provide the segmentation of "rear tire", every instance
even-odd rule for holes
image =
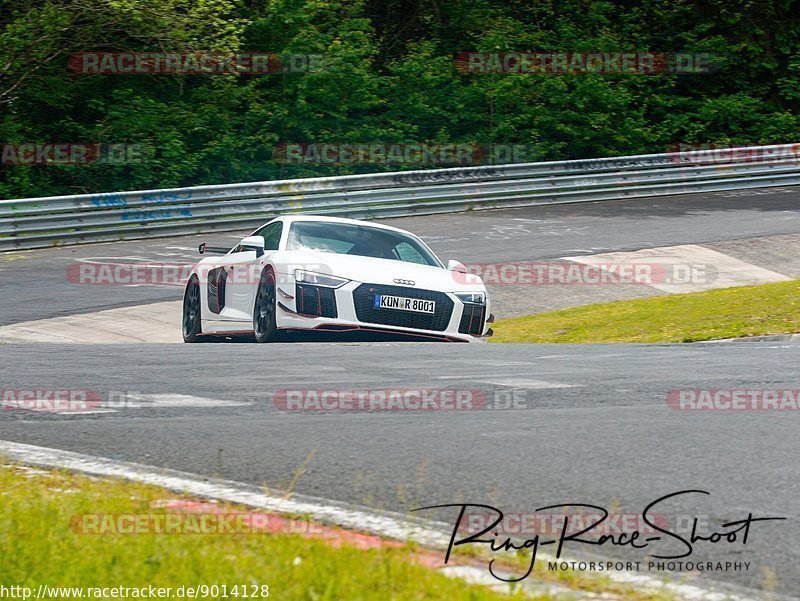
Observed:
[[[277,340],[278,336],[278,331],[276,321],[277,306],[275,286],[275,277],[272,269],[265,269],[261,275],[255,302],[253,314],[253,328],[256,342],[261,343],[273,342]]]
[[[201,329],[201,317],[200,288],[199,281],[196,275],[192,275],[186,287],[184,296],[183,309],[182,329],[183,339],[185,343],[194,343],[200,341]]]

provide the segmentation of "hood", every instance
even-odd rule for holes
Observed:
[[[307,251],[286,251],[281,253],[279,271],[286,274],[293,273],[295,269],[304,269],[332,275],[360,282],[388,285],[397,285],[395,279],[410,280],[414,282],[413,288],[433,290],[445,292],[484,290],[482,280],[476,275],[453,272],[441,267],[428,266],[396,260],[330,253]]]

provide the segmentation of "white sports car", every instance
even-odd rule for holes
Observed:
[[[299,330],[346,332],[361,330],[445,341],[481,341],[492,334],[489,324],[493,321],[486,287],[478,276],[468,273],[465,265],[451,260],[446,267],[422,241],[411,233],[392,227],[356,220],[317,216],[295,215],[273,219],[255,231],[230,250],[200,246],[200,253],[217,252],[225,255],[204,258],[194,266],[184,293],[182,326],[184,342],[196,342],[205,334],[254,333],[257,342],[275,341],[282,331]]]

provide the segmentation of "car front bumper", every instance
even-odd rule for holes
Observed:
[[[464,304],[453,293],[352,281],[336,289],[284,283],[278,285],[277,298],[278,302],[277,325],[279,329],[300,330],[345,331],[360,330],[451,341],[476,342],[485,341],[492,332],[489,326],[493,318],[490,313],[490,300],[484,305]],[[436,309],[433,315],[393,309],[376,309],[372,302],[375,294],[388,294],[436,301]]]

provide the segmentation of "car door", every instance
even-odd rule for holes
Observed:
[[[215,265],[208,270],[206,292],[207,305],[213,319],[222,321],[243,320],[248,317],[235,309],[235,300],[238,293],[235,289],[238,285],[235,276],[235,271],[246,265],[253,264],[257,259],[255,250],[242,250],[241,245],[237,245],[226,255],[215,261]]]
[[[259,258],[254,250],[241,248],[239,253],[242,258],[236,257],[230,262],[230,271],[228,275],[226,297],[228,305],[227,312],[223,310],[222,316],[232,319],[252,321],[252,313],[262,268],[265,262],[278,250],[282,232],[282,222],[278,221],[269,224],[253,234],[264,237],[264,256]]]

